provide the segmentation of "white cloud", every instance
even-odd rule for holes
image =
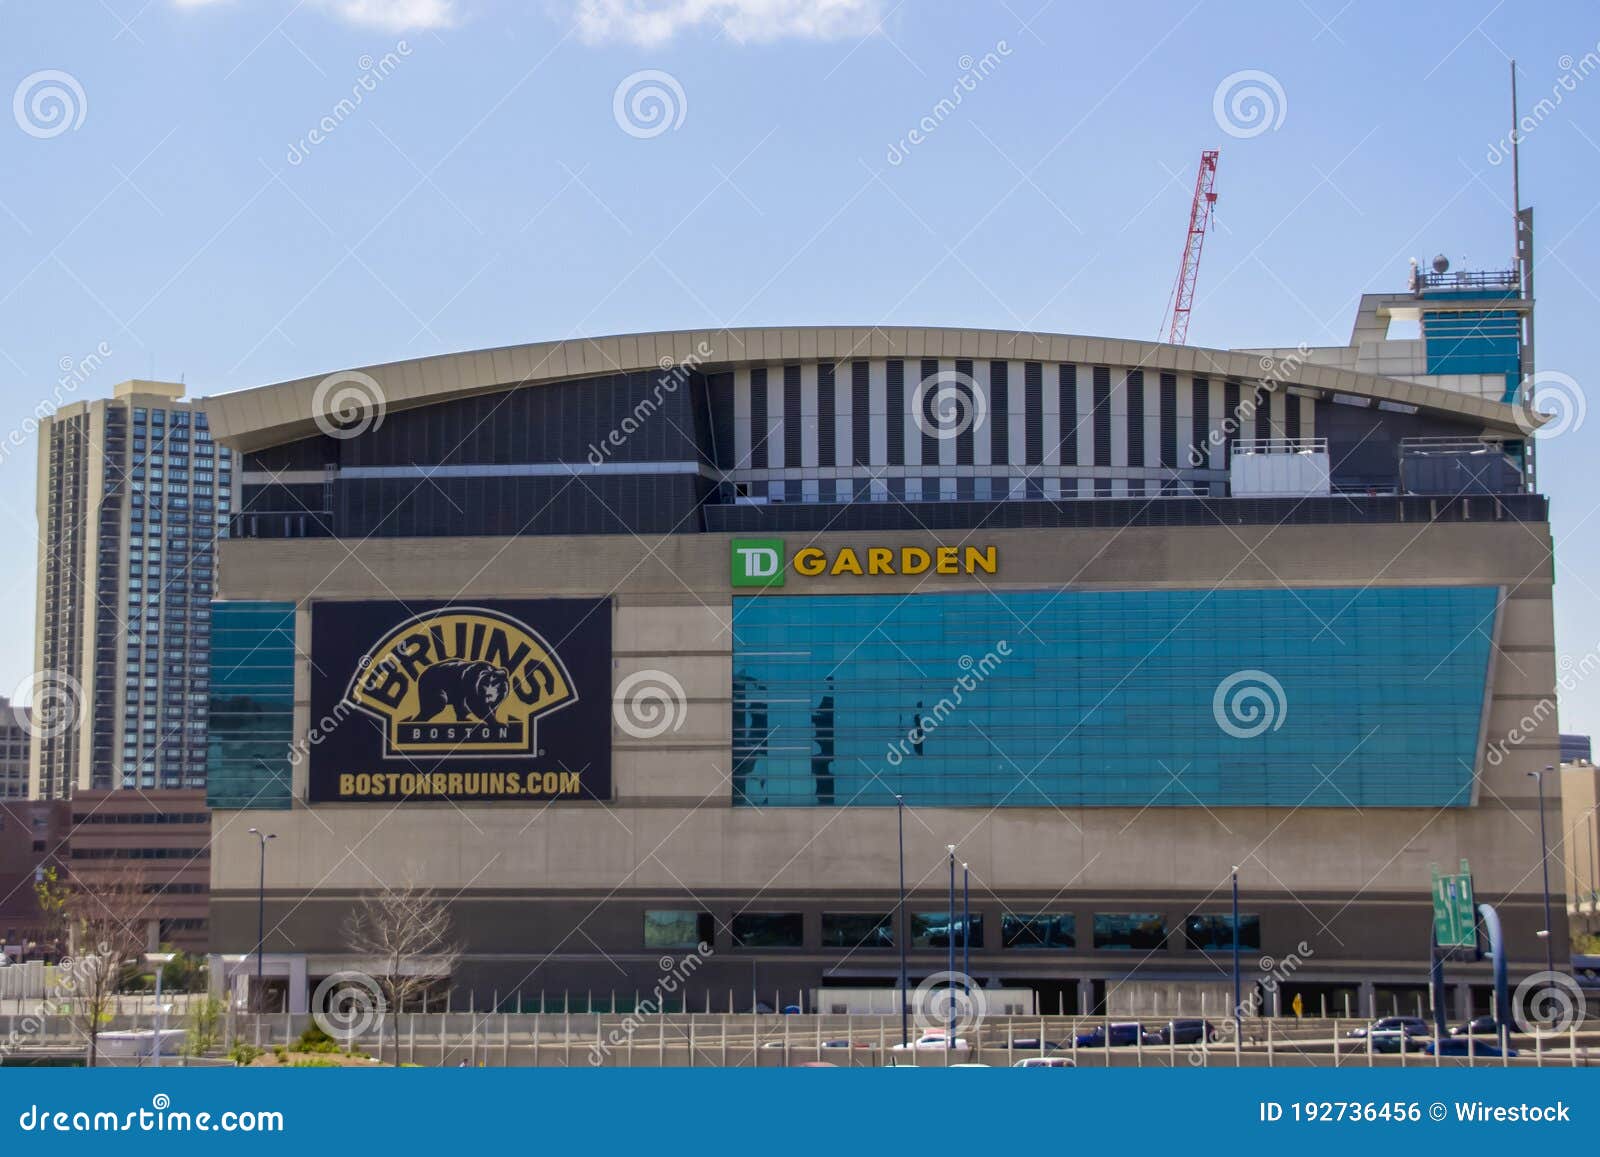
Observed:
[[[621,41],[647,47],[658,45],[689,29],[708,27],[721,30],[731,39],[741,42],[768,42],[788,38],[821,40],[866,35],[874,31],[882,18],[884,0],[581,0],[575,16],[579,34],[588,42]]]
[[[338,19],[355,26],[393,32],[449,27],[456,23],[456,0],[309,0],[310,6],[327,12]],[[179,9],[193,9],[229,5],[235,0],[170,0]]]

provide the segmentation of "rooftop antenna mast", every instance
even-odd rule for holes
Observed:
[[[1172,306],[1166,339],[1169,344],[1185,345],[1205,234],[1211,226],[1212,211],[1216,200],[1214,186],[1219,150],[1211,149],[1202,151],[1191,208],[1191,214],[1180,268],[1171,298]]]
[[[1514,58],[1510,63],[1511,97],[1511,148],[1515,242],[1513,267],[1524,306],[1520,313],[1519,383],[1515,396],[1518,405],[1530,416],[1534,411],[1534,343],[1533,210],[1522,206],[1520,194],[1520,130],[1518,119],[1516,64]],[[1525,479],[1528,490],[1536,492],[1536,439],[1529,437],[1525,443]]]

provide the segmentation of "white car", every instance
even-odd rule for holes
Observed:
[[[1046,1067],[1054,1068],[1067,1067],[1074,1067],[1070,1061],[1061,1057],[1031,1057],[1016,1062],[1011,1066],[1023,1068]]]
[[[955,1051],[966,1050],[970,1047],[964,1038],[956,1037],[953,1046],[949,1043],[950,1039],[946,1032],[938,1030],[928,1030],[919,1038],[907,1044],[903,1043],[893,1045],[890,1051],[921,1050],[948,1050]]]

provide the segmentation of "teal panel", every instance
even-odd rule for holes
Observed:
[[[208,805],[213,808],[285,809],[290,806],[292,791],[290,748],[293,732],[294,630],[295,604],[287,602],[221,601],[212,603],[212,634],[207,783]]]
[[[1469,804],[1499,592],[1493,586],[1187,591],[1006,591],[920,595],[736,598],[734,604],[733,701],[734,803],[754,806],[889,805],[898,791],[914,806],[1106,806],[1443,807]]]

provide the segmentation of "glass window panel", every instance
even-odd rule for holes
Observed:
[[[739,913],[734,916],[731,923],[733,940],[736,946],[748,948],[776,948],[802,947],[804,942],[802,913]]]
[[[948,912],[914,913],[910,916],[911,935],[910,940],[911,948],[945,948],[949,946],[953,935],[956,948],[962,947],[964,942],[963,923],[958,914],[953,921]],[[981,912],[970,913],[973,937],[972,942],[973,948],[981,948],[983,941],[983,920]]]
[[[822,918],[822,942],[824,947],[851,949],[872,948],[889,948],[894,946],[894,927],[892,914],[847,913],[823,913]]]
[[[1095,913],[1094,918],[1094,948],[1098,950],[1129,951],[1155,951],[1164,948],[1167,933],[1164,918],[1157,913]]]
[[[701,943],[712,943],[714,927],[710,913],[692,910],[646,910],[644,914],[644,943],[646,948],[657,949],[697,948]]]
[[[1005,949],[1073,949],[1075,945],[1075,917],[1069,913],[1023,915],[1008,913],[1002,916],[1002,942]]]
[[[1231,913],[1223,914],[1199,914],[1189,917],[1185,924],[1186,946],[1191,950],[1212,952],[1217,951],[1231,951],[1233,942],[1232,919]],[[1242,949],[1259,950],[1261,946],[1260,915],[1240,913],[1239,922],[1239,940]]]
[[[1467,807],[1497,606],[1494,587],[1186,591],[987,591],[926,594],[736,598],[733,667],[733,803],[754,806],[893,806],[897,792],[913,806],[1134,807]],[[1237,680],[1248,672],[1266,672],[1267,679]]]

